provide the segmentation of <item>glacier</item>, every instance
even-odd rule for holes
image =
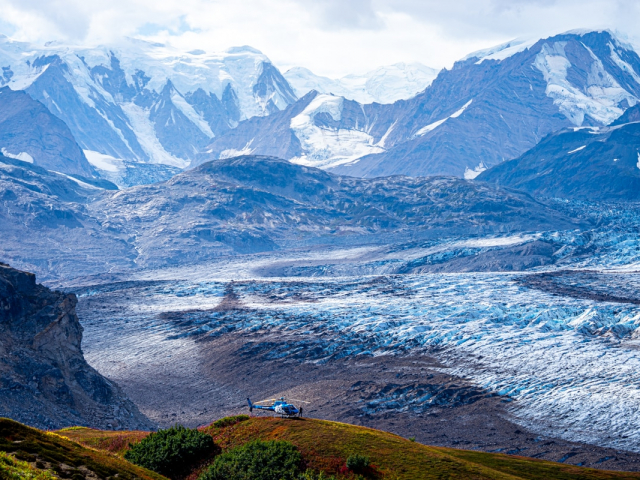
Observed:
[[[418,360],[427,356],[439,360],[432,370],[461,379],[501,399],[509,415],[516,423],[539,435],[640,453],[640,356],[637,349],[640,336],[640,273],[640,243],[635,232],[640,222],[635,206],[593,204],[557,200],[557,205],[576,216],[597,219],[598,228],[482,236],[440,238],[403,244],[299,249],[140,271],[120,281],[77,287],[81,306],[97,305],[85,311],[85,351],[88,362],[126,387],[140,369],[151,373],[158,366],[179,378],[193,378],[193,395],[204,396],[212,387],[199,378],[200,361],[210,341],[232,342],[239,338],[251,339],[244,347],[248,355],[265,342],[264,361],[328,366],[347,361],[364,362],[366,358]],[[524,272],[407,271],[406,265],[445,264],[458,256],[469,259],[516,246],[533,245],[541,241],[555,244],[556,265],[542,265]],[[408,387],[403,391],[412,404],[403,410],[393,398],[380,397],[355,406],[364,416],[392,410],[430,412],[430,395],[419,396]],[[118,309],[109,323],[102,320],[100,301],[118,302]],[[229,307],[221,308],[231,291],[233,300]],[[124,306],[117,300],[125,296],[129,298]]]
[[[336,122],[340,122],[344,97],[324,94],[316,96],[302,112],[291,120],[290,127],[300,142],[304,152],[302,156],[289,159],[293,163],[320,168],[333,167],[351,162],[365,155],[384,151],[383,145],[384,139],[377,144],[368,132],[355,129],[323,128],[316,125],[314,120],[317,115],[328,114]]]
[[[105,292],[121,290],[133,297],[124,316],[114,319],[113,327],[89,320],[85,325],[87,361],[121,383],[127,372],[169,353],[176,370],[185,369],[198,355],[198,341],[260,333],[261,338],[278,337],[279,343],[264,358],[325,365],[342,359],[392,356],[418,359],[422,354],[437,356],[441,372],[466,379],[504,399],[510,414],[521,424],[537,434],[640,452],[640,418],[635,414],[640,406],[640,357],[636,349],[640,331],[640,300],[635,293],[640,285],[639,274],[601,270],[569,270],[558,276],[548,267],[525,273],[449,273],[399,275],[384,272],[383,261],[370,274],[354,275],[347,269],[338,276],[327,274],[329,263],[371,257],[374,247],[315,252],[283,253],[222,260],[213,263],[143,272],[129,282],[82,288],[81,303]],[[468,239],[458,244],[473,248],[492,248],[536,241],[538,235]],[[306,261],[317,265],[294,278],[256,274],[287,260]],[[574,293],[560,294],[534,286],[536,281],[549,275],[557,284],[576,289]],[[576,294],[594,290],[630,296],[628,300],[601,301]],[[231,287],[240,306],[232,310],[215,310]],[[363,414],[377,405],[364,405]],[[571,232],[554,236],[569,239]],[[438,248],[452,248],[443,243]]]

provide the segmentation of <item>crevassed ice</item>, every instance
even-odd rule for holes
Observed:
[[[84,153],[88,161],[95,167],[101,170],[109,172],[116,173],[121,171],[125,168],[123,160],[116,158],[112,156],[89,150],[83,150]]]
[[[235,284],[234,289],[249,311],[213,316],[209,309],[193,322],[193,334],[224,335],[232,323],[235,333],[258,331],[279,335],[283,356],[299,351],[299,341],[307,334],[327,343],[327,350],[317,354],[329,356],[338,350],[349,356],[372,353],[405,354],[435,347],[447,373],[462,376],[488,389],[517,400],[511,407],[522,423],[541,433],[558,435],[566,439],[640,451],[640,357],[636,348],[640,330],[640,308],[635,305],[598,302],[556,296],[523,287],[517,281],[518,274],[433,274],[388,278],[394,289],[377,290],[367,278],[355,277],[334,279],[298,278],[293,283],[283,279],[253,280]],[[219,297],[224,288],[223,281],[180,281],[160,286],[154,294],[165,310],[178,311],[180,301],[192,308],[200,302],[209,306],[213,294]],[[183,328],[160,321],[156,330],[149,329],[145,335],[157,334],[164,350],[179,344],[167,344],[167,329]],[[277,304],[270,300],[274,291],[286,295],[287,301]],[[607,331],[625,332],[626,340],[597,333]],[[98,370],[106,360],[94,356],[88,347],[88,357],[96,360]],[[140,305],[154,304],[151,298],[140,298]],[[396,291],[406,291],[411,295],[396,296]],[[244,268],[240,259],[234,270]],[[314,298],[313,303],[295,298]],[[149,318],[157,318],[155,309]]]

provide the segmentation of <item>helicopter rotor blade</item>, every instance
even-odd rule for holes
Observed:
[[[277,400],[275,399],[264,399],[266,400],[257,401],[259,402],[254,402],[254,404],[266,403],[267,402],[273,402]]]
[[[306,401],[298,399],[291,398],[290,400],[303,403],[310,404],[311,402]]]

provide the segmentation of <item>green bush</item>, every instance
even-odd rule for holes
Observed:
[[[133,463],[149,469],[166,476],[180,474],[190,470],[196,463],[202,460],[212,453],[214,446],[212,437],[195,429],[189,429],[179,424],[171,428],[152,433],[136,444],[130,444],[130,449],[124,455],[125,459]]]
[[[283,441],[264,441],[256,440],[236,448],[217,457],[212,465],[200,476],[198,480],[296,480],[299,475],[302,458],[296,447],[289,442]]]
[[[336,480],[334,476],[327,476],[324,472],[320,471],[321,472],[316,472],[310,469],[309,469],[299,475],[298,480]]]
[[[237,415],[233,416],[225,417],[214,422],[213,427],[217,428],[221,428],[233,425],[240,422],[245,421],[251,418],[247,415]]]
[[[369,461],[369,457],[357,454],[349,456],[346,463],[347,468],[355,472],[360,472],[369,467],[370,462]]]

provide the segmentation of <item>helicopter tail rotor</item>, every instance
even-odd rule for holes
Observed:
[[[251,398],[247,398],[248,403],[250,412],[251,414],[253,410],[253,405],[250,399]]]

